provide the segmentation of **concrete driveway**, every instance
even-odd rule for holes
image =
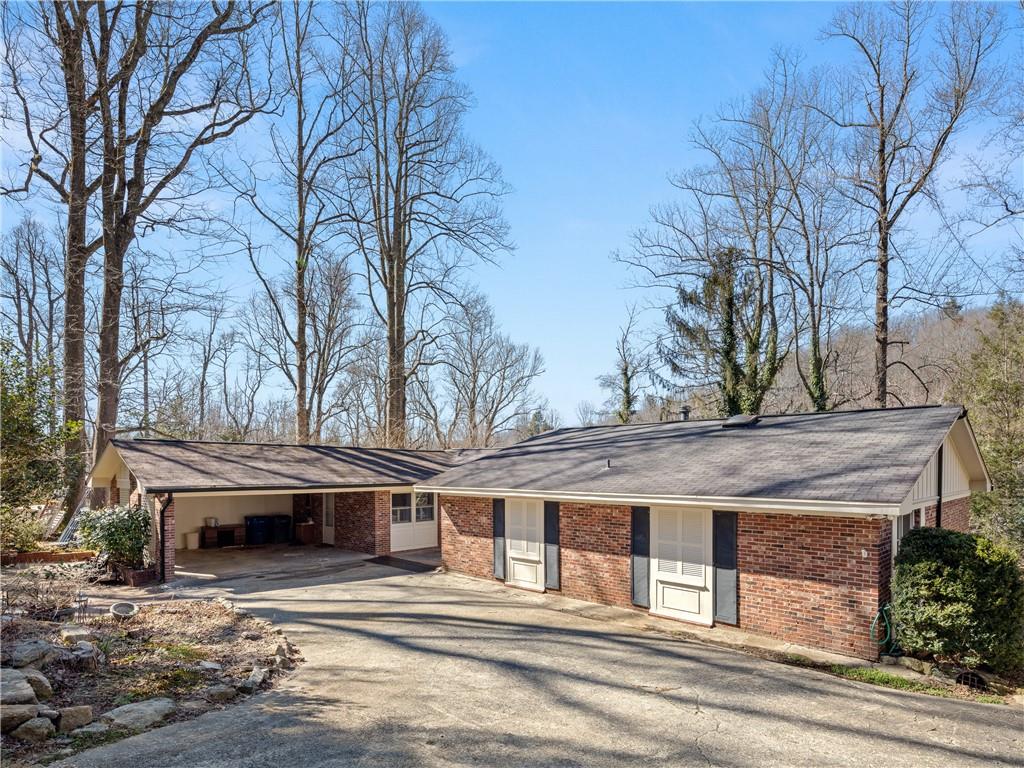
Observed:
[[[340,555],[311,553],[300,568],[251,576],[242,568],[236,577],[189,588],[182,596],[222,594],[280,624],[308,661],[273,690],[232,707],[75,755],[60,765],[161,768],[473,765],[518,766],[722,765],[727,766],[807,765],[962,766],[1024,765],[1024,713],[1019,708],[973,704],[884,690],[629,626],[628,622],[597,621],[547,607],[546,598],[455,575],[406,572]]]

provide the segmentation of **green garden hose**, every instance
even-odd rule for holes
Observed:
[[[886,603],[880,607],[873,620],[871,626],[870,631],[872,639],[880,646],[887,646],[893,639],[892,627],[890,617],[890,611],[891,607],[889,603]],[[879,638],[879,632],[880,624],[884,626],[885,633],[883,638]]]

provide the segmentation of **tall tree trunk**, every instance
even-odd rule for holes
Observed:
[[[407,433],[407,376],[405,354],[405,333],[406,325],[404,301],[404,281],[399,270],[396,270],[394,289],[388,297],[388,307],[389,319],[387,333],[388,348],[387,353],[388,372],[387,379],[386,439],[387,447],[406,448]]]
[[[307,445],[310,441],[310,421],[308,393],[307,284],[306,278],[309,258],[306,225],[306,203],[308,192],[306,181],[306,156],[305,100],[302,40],[304,36],[297,6],[294,15],[294,68],[296,107],[296,162],[295,171],[297,216],[295,238],[296,256],[295,277],[296,319],[295,347],[296,361],[296,442]]]
[[[120,394],[121,363],[120,356],[120,311],[124,282],[123,263],[126,249],[121,244],[121,238],[115,236],[105,252],[104,267],[104,286],[99,337],[99,373],[97,393],[97,414],[93,453],[94,461],[98,460],[106,445],[116,434]]]
[[[69,22],[61,11],[55,14],[61,45],[61,54],[68,106],[69,149],[65,261],[64,270],[65,292],[63,376],[63,419],[66,426],[77,425],[65,445],[65,460],[68,470],[67,495],[65,499],[65,519],[69,516],[84,492],[87,445],[85,429],[86,406],[85,401],[85,276],[89,253],[87,241],[87,207],[88,199],[86,157],[87,148],[85,91],[86,87],[82,45],[81,24]]]
[[[875,312],[875,400],[878,407],[885,408],[887,404],[888,328],[889,290],[888,286],[889,268],[889,239],[884,226],[880,226],[877,250]]]

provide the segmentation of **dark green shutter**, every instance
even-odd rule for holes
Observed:
[[[495,578],[505,580],[505,499],[494,498],[492,502],[493,542],[493,569]]]
[[[631,518],[631,589],[632,603],[638,606],[650,608],[650,602],[649,573],[650,569],[649,558],[650,546],[649,542],[650,530],[650,511],[648,507],[633,507]]]
[[[559,503],[554,501],[544,501],[544,534],[545,556],[545,589],[560,589],[560,570],[559,566],[560,542]]]
[[[738,624],[738,579],[737,556],[737,513],[713,511],[713,555],[714,577],[714,619],[723,623]]]

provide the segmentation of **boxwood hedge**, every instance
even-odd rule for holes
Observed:
[[[1001,673],[1024,667],[1024,582],[1015,554],[982,537],[950,530],[925,527],[910,531],[903,538],[896,558],[892,582],[892,613],[897,629],[897,638],[904,651],[916,655],[928,655],[970,668],[985,666]]]

